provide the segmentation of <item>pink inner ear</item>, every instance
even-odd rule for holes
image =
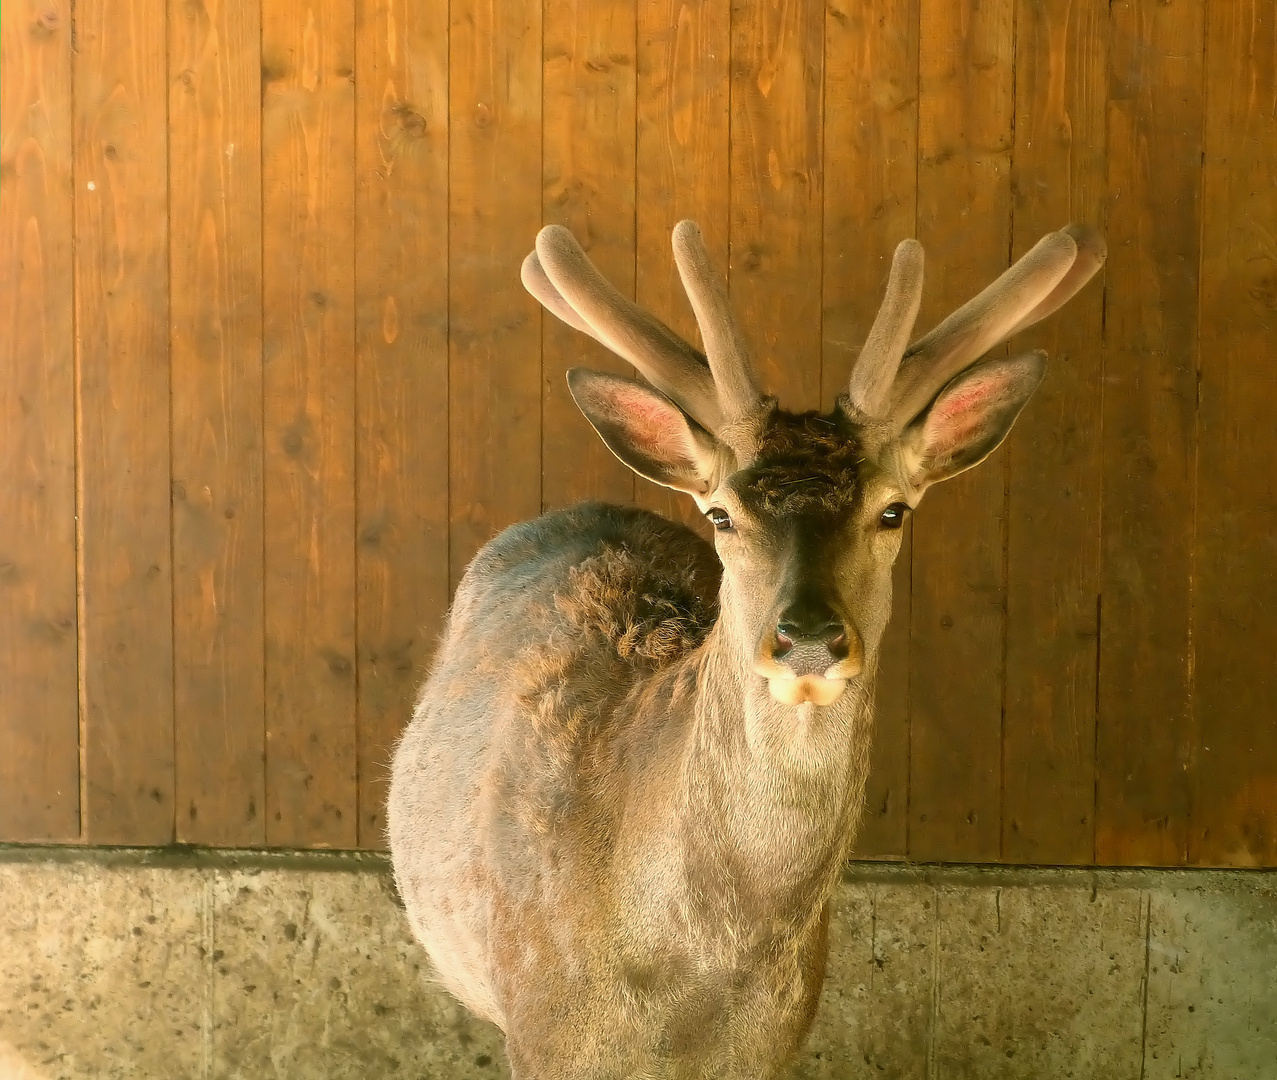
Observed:
[[[673,447],[684,448],[682,418],[669,406],[649,394],[633,393],[618,393],[615,398],[616,415],[635,447],[655,458],[667,455]]]
[[[929,452],[934,455],[971,442],[985,424],[988,407],[1001,388],[1001,380],[979,376],[969,379],[939,398],[926,420],[927,444]]]

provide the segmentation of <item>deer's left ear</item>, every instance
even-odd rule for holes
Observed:
[[[907,477],[919,491],[934,483],[945,480],[981,462],[1002,443],[1018,415],[1040,383],[1045,371],[1046,353],[1037,351],[1008,358],[987,361],[974,365],[952,380],[901,434],[901,445]]]

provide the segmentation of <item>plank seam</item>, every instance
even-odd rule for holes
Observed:
[[[733,167],[734,157],[732,153],[733,141],[734,91],[735,80],[733,76],[734,44],[734,28],[736,8],[735,3],[729,3],[727,23],[727,100],[726,163],[727,167],[726,188],[726,249],[726,264],[723,277],[730,302],[731,292],[733,257]]]
[[[1008,448],[1002,455],[1003,486],[1002,535],[1001,674],[999,740],[998,862],[1006,859],[1006,763],[1009,632],[1011,497],[1012,458]],[[1013,3],[1010,36],[1012,54],[1010,88],[1010,126],[1008,148],[1008,171],[1013,183],[1016,175],[1015,149],[1016,145],[1016,122],[1018,110],[1018,25],[1019,3]],[[1008,203],[1008,233],[1007,266],[1014,261],[1016,197],[1012,189]],[[1007,346],[1003,351],[1009,355],[1010,350]]]
[[[73,390],[73,467],[76,594],[78,751],[79,784],[78,789],[78,839],[82,844],[87,838],[86,822],[88,802],[87,793],[87,650],[84,585],[85,577],[83,519],[84,500],[83,481],[83,434],[82,359],[79,341],[79,261],[75,255],[79,234],[75,137],[75,127],[78,115],[76,100],[77,8],[73,3],[70,10],[70,46],[68,57],[70,72],[70,101],[72,113],[70,163],[71,195],[71,254]]]
[[[1210,63],[1209,50],[1211,14],[1214,8],[1213,0],[1206,0],[1202,17],[1201,112],[1201,149],[1198,164],[1198,243],[1194,348],[1194,385],[1192,437],[1192,474],[1189,545],[1186,680],[1188,718],[1187,725],[1191,750],[1187,764],[1187,820],[1183,840],[1182,863],[1189,866],[1193,849],[1200,789],[1199,759],[1202,742],[1196,694],[1196,675],[1199,509],[1201,425],[1203,288],[1206,252],[1206,175],[1207,118],[1210,114]]]
[[[637,306],[639,294],[639,125],[639,59],[640,43],[638,2],[632,4],[633,20],[633,60],[631,69],[633,81],[633,171],[631,189],[633,216],[631,236],[633,253],[632,286],[632,298]],[[638,475],[627,469],[630,496],[629,505],[637,505],[640,485]]]
[[[353,168],[350,210],[351,262],[351,314],[350,333],[352,376],[351,389],[352,438],[351,442],[352,514],[350,539],[353,567],[352,623],[353,759],[354,846],[359,847],[363,820],[362,765],[360,749],[363,724],[363,704],[361,692],[361,636],[360,631],[361,587],[361,566],[359,536],[361,515],[360,486],[360,401],[359,296],[360,272],[358,163],[360,151],[359,62],[360,57],[358,16],[353,7],[351,11],[353,38],[351,51],[352,119],[351,127]],[[403,97],[407,100],[407,85]]]
[[[166,307],[167,315],[167,360],[169,381],[167,398],[168,440],[168,482],[167,486],[170,625],[170,710],[171,777],[170,840],[175,842],[177,835],[178,758],[176,732],[178,722],[177,705],[177,676],[178,657],[176,648],[177,592],[174,531],[175,527],[173,488],[174,444],[174,404],[172,279],[173,275],[172,184],[172,164],[171,73],[172,34],[170,4],[165,4],[164,57],[165,150],[166,264],[165,282],[168,292]]]
[[[267,610],[268,592],[268,510],[270,479],[268,475],[269,452],[265,369],[266,359],[266,182],[266,140],[264,130],[264,87],[262,77],[266,20],[259,7],[257,65],[259,85],[257,111],[258,115],[259,145],[258,197],[259,301],[260,317],[258,379],[258,398],[261,404],[260,419],[261,476],[262,480],[260,507],[261,523],[261,547],[260,606],[262,621],[262,760],[262,844],[270,843],[272,786],[270,780],[269,644],[268,639],[269,615]]]
[[[905,820],[904,853],[906,858],[911,857],[913,734],[912,725],[914,696],[913,689],[913,603],[916,567],[914,537],[916,526],[909,524],[909,592],[905,633],[905,708],[906,756],[904,810]],[[914,108],[916,115],[914,134],[914,146],[913,233],[916,240],[919,232],[919,199],[922,146],[921,124],[922,120],[921,99],[922,15],[922,0],[915,0],[915,15],[914,54],[915,80]]]
[[[1098,397],[1096,407],[1098,448],[1096,464],[1097,474],[1097,493],[1095,545],[1096,628],[1095,643],[1093,746],[1092,865],[1099,865],[1101,796],[1102,662],[1104,637],[1102,615],[1105,563],[1105,418],[1106,414],[1105,399],[1107,381],[1109,340],[1107,330],[1109,290],[1106,268],[1102,268]],[[1108,220],[1107,210],[1111,197],[1111,160],[1108,150],[1111,143],[1111,109],[1104,108],[1104,193],[1102,204],[1105,220],[1101,223],[1107,232]],[[1111,46],[1104,57],[1106,83],[1112,72]],[[1108,40],[1113,32],[1110,1],[1105,35]]]
[[[1093,799],[1091,819],[1092,847],[1092,865],[1098,865],[1099,832],[1098,828],[1100,771],[1099,764],[1100,726],[1099,722],[1101,661],[1102,653],[1102,590],[1097,576],[1095,654],[1093,749]],[[1102,534],[1097,529],[1097,544],[1102,547]],[[1099,434],[1101,451],[1103,446],[1102,426]],[[1102,425],[1103,410],[1101,401],[1100,413]],[[1102,482],[1099,487],[1102,498],[1103,487]],[[1102,559],[1102,550],[1096,558]],[[1101,396],[1103,379],[1101,374]]]
[[[445,476],[443,514],[444,577],[446,598],[442,619],[446,621],[451,602],[452,546],[453,532],[451,522],[452,490],[451,451],[452,442],[451,407],[451,276],[452,256],[451,231],[452,215],[451,154],[452,114],[450,105],[451,95],[451,51],[452,7],[451,0],[445,0],[445,36],[443,55],[445,68],[444,95],[441,110],[445,126],[445,166],[443,170],[444,196],[444,238],[445,262],[442,294],[444,327],[443,344],[444,354],[442,366],[443,384],[441,390],[444,418],[443,464]],[[443,640],[442,626],[435,628],[435,650]],[[382,828],[388,842],[388,812]]]
[[[815,122],[815,129],[819,147],[815,172],[821,183],[820,199],[812,201],[817,205],[820,221],[816,235],[820,237],[821,254],[816,294],[820,301],[817,306],[818,323],[816,337],[817,349],[816,410],[823,410],[825,386],[824,314],[825,310],[825,270],[827,251],[825,222],[826,216],[827,185],[824,176],[827,148],[825,139],[826,99],[829,66],[828,59],[828,15],[826,10],[820,20],[821,46],[819,52],[821,62],[819,106]]]

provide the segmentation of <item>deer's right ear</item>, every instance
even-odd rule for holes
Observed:
[[[715,486],[721,452],[715,438],[661,393],[637,381],[576,367],[567,372],[569,388],[575,402],[611,451],[636,473],[656,483],[698,496],[707,495]]]

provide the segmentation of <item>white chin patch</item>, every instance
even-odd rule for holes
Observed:
[[[817,675],[804,675],[802,676],[776,676],[768,679],[769,688],[772,698],[782,704],[792,706],[808,703],[824,706],[834,703],[842,694],[846,687],[846,679],[832,679]]]

